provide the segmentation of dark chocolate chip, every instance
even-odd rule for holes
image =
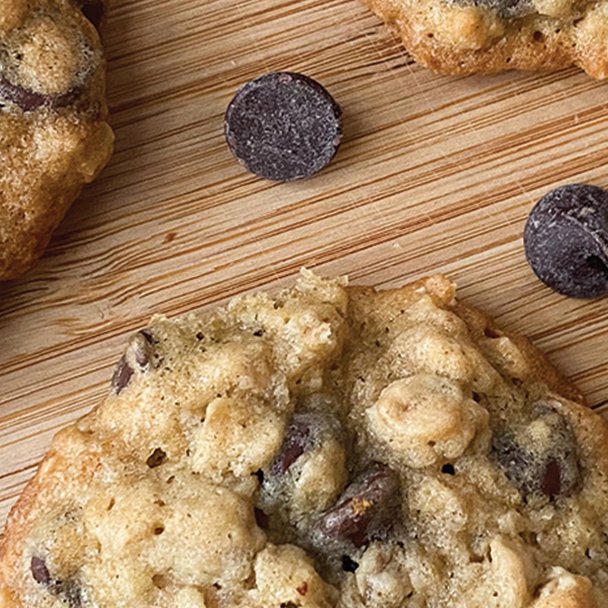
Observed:
[[[84,15],[92,24],[99,32],[105,16],[105,3],[101,0],[76,0],[79,7]]]
[[[443,465],[441,469],[442,473],[450,475],[455,475],[455,469],[453,465],[449,463],[447,463]]]
[[[576,438],[569,425],[562,415],[550,408],[543,406],[534,410],[535,416],[529,423],[508,431],[495,437],[493,443],[493,450],[499,465],[510,480],[526,497],[534,496],[552,500],[560,496],[570,495],[576,488],[580,479],[580,471],[578,462]],[[538,432],[543,426],[544,430],[540,441]]]
[[[151,468],[155,468],[162,465],[167,460],[167,456],[165,452],[160,448],[156,448],[152,453],[147,459],[146,462],[147,466]]]
[[[32,575],[35,581],[39,583],[47,586],[51,583],[51,579],[49,571],[44,560],[37,556],[32,556],[31,563],[30,567]]]
[[[388,467],[380,463],[374,462],[353,480],[343,493],[334,506],[323,515],[319,523],[320,532],[330,538],[338,540],[349,540],[358,548],[373,539],[384,534],[390,527],[393,519],[399,493],[399,483],[396,474]]]
[[[305,452],[311,444],[311,438],[314,431],[314,427],[318,425],[318,421],[316,416],[311,414],[295,414],[288,428],[281,450],[272,463],[270,467],[270,473],[275,476],[284,474]]]
[[[354,573],[358,569],[359,565],[358,563],[348,556],[349,555],[344,554],[341,558],[342,567],[343,571],[348,572]]]
[[[33,578],[37,583],[45,585],[52,594],[60,598],[67,604],[69,608],[81,608],[83,601],[82,590],[79,584],[73,580],[57,580],[52,578],[44,560],[37,556],[32,556],[30,568]]]
[[[25,112],[29,112],[34,111],[42,107],[47,107],[52,109],[56,109],[70,105],[75,102],[78,96],[79,92],[74,90],[61,95],[48,95],[39,93],[9,82],[5,79],[0,78],[0,108],[3,102],[8,102],[14,104]]]
[[[154,340],[154,337],[150,329],[141,329],[139,333],[144,337],[149,344],[153,344]]]
[[[129,385],[136,367],[141,371],[145,371],[151,363],[154,352],[154,336],[150,330],[145,329],[138,332],[131,337],[124,356],[120,359],[112,379],[112,386],[116,394],[118,394]]]
[[[128,386],[133,375],[133,370],[127,362],[126,357],[123,355],[119,361],[115,371],[113,375],[111,383],[114,391],[116,394],[120,394],[123,389]]]
[[[312,79],[301,74],[286,72],[278,72],[264,75],[248,83],[241,88],[228,106],[225,117],[225,133],[227,142],[234,156],[252,172],[260,177],[283,182],[309,177],[321,170],[331,161],[338,149],[342,136],[341,109],[324,87]]]
[[[574,184],[560,187],[546,194],[533,208],[527,221],[524,233],[524,241],[526,256],[531,267],[540,280],[559,293],[578,298],[591,298],[608,294],[608,193],[601,188],[583,184]]]
[[[543,494],[550,498],[556,497],[561,491],[561,468],[559,463],[555,460],[549,460],[546,464],[542,475],[540,488]]]
[[[254,513],[256,524],[261,528],[265,530],[269,529],[269,520],[268,516],[262,509],[255,507],[254,509]]]

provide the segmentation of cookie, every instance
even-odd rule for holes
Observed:
[[[302,74],[287,72],[277,72],[264,75],[242,86],[229,105],[225,117],[225,134],[228,145],[235,158],[250,171],[262,178],[282,182],[307,178],[317,173],[330,163],[339,148],[342,137],[342,114],[341,109],[326,89],[316,81]]]
[[[525,339],[501,331],[487,316],[457,301],[453,284],[441,275],[388,291],[346,286],[346,280],[326,280],[304,271],[295,286],[272,297],[263,293],[236,298],[224,308],[169,319],[158,316],[131,339],[119,363],[104,404],[56,436],[50,452],[11,514],[0,547],[0,606],[14,608],[212,607],[217,608],[599,608],[608,605],[608,431],[604,420],[580,404],[580,396]]]
[[[105,68],[101,45],[95,26],[100,26],[105,12],[103,3],[86,0],[40,0],[34,3],[23,0],[3,0],[0,22],[0,280],[15,278],[27,271],[42,254],[53,232],[84,184],[91,182],[107,162],[112,151],[113,135],[108,123],[105,95]]]
[[[406,47],[418,62],[438,72],[452,74],[493,73],[510,69],[531,70],[554,70],[573,65],[579,66],[591,76],[600,79],[608,77],[608,2],[591,0],[363,0],[369,7],[401,36]]]

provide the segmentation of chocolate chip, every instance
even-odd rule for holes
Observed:
[[[525,226],[524,241],[526,256],[531,267],[540,280],[559,293],[578,298],[591,298],[608,294],[608,192],[598,187],[582,184],[574,184],[560,187],[546,194],[533,208]]]
[[[359,564],[347,555],[346,554],[341,557],[342,568],[345,572],[349,572],[354,573],[359,568]]]
[[[116,394],[120,394],[123,389],[128,386],[133,375],[133,370],[127,362],[126,357],[123,355],[119,361],[115,371],[113,375],[111,383],[114,391]]]
[[[45,585],[52,594],[59,597],[71,608],[81,608],[83,601],[82,589],[76,581],[70,580],[61,581],[52,578],[44,560],[37,556],[33,556],[31,560],[30,569],[35,582]]]
[[[151,468],[155,468],[162,465],[167,460],[167,456],[165,452],[160,448],[156,448],[152,453],[147,459],[146,462],[147,466]]]
[[[76,0],[79,7],[84,15],[92,24],[99,32],[105,16],[105,3],[101,0]]]
[[[311,444],[311,436],[315,427],[319,422],[316,416],[309,414],[295,414],[287,430],[281,450],[270,465],[270,473],[275,476],[284,474],[304,453]]]
[[[561,488],[561,468],[559,464],[556,460],[551,460],[546,463],[544,471],[542,475],[540,488],[541,488],[542,493],[551,498],[552,498],[560,494]]]
[[[112,379],[112,386],[116,395],[129,385],[136,368],[141,371],[145,371],[151,363],[154,352],[154,336],[150,330],[144,329],[133,335],[129,342],[124,356],[120,359]]]
[[[323,515],[319,523],[320,532],[330,538],[340,540],[349,540],[358,548],[373,539],[384,534],[389,528],[395,516],[394,510],[396,506],[399,492],[399,483],[396,474],[387,466],[377,462],[373,462],[351,482],[333,507]]]
[[[534,410],[534,416],[528,423],[515,428],[495,437],[493,443],[493,451],[499,465],[510,480],[522,493],[526,499],[530,497],[543,497],[552,501],[560,496],[570,495],[576,488],[580,479],[580,471],[578,462],[576,438],[571,428],[563,416],[553,409],[542,406]]]
[[[286,72],[278,72],[264,75],[244,85],[229,104],[225,117],[225,134],[228,145],[235,157],[249,170],[260,177],[283,182],[309,177],[321,170],[332,160],[340,144],[342,136],[341,109],[324,87],[312,79],[301,74]]]
[[[49,571],[44,560],[37,556],[32,556],[31,563],[30,567],[32,575],[35,581],[39,583],[47,586],[51,583],[51,579]]]
[[[59,95],[45,95],[14,84],[4,79],[0,78],[0,107],[7,102],[14,104],[25,112],[29,112],[34,111],[42,107],[47,107],[52,109],[56,109],[68,106],[76,101],[80,92],[75,90]]]
[[[265,530],[269,529],[269,520],[268,516],[262,509],[255,507],[254,509],[254,513],[256,524],[261,528]]]
[[[450,475],[455,475],[455,469],[453,465],[449,463],[447,463],[442,466],[441,471],[442,473]]]

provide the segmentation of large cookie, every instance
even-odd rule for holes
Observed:
[[[454,286],[441,275],[389,292],[353,287],[304,272],[296,286],[272,298],[264,294],[238,297],[225,308],[169,320],[159,316],[132,338],[114,374],[110,394],[102,405],[56,437],[51,450],[10,516],[0,548],[0,605],[4,608],[299,608],[600,608],[608,605],[608,433],[605,421],[575,401],[578,395],[526,340],[502,332],[485,315],[454,300]]]
[[[608,0],[364,0],[377,14],[400,34],[406,46],[416,60],[435,71],[454,74],[489,73],[510,69],[539,70],[558,69],[575,64],[595,78],[605,78],[608,74]]]
[[[0,15],[0,280],[14,278],[26,272],[43,252],[54,230],[84,185],[92,181],[110,158],[114,135],[106,121],[105,68],[100,41],[95,26],[99,26],[104,14],[104,4],[98,0],[35,0],[2,0]]]

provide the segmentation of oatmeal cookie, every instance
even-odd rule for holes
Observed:
[[[553,70],[576,64],[593,77],[602,79],[608,76],[608,0],[363,0],[371,8],[401,36],[405,45],[417,61],[435,71],[452,74],[491,73],[511,69],[534,70]]]
[[[99,36],[95,28],[101,26],[105,13],[105,4],[97,0],[39,0],[34,3],[27,0],[3,0],[0,15],[0,280],[15,278],[27,271],[42,254],[53,232],[84,184],[91,182],[106,164],[112,151],[113,134],[106,121],[105,68]]]
[[[109,395],[102,405],[61,433],[10,516],[0,547],[0,605],[4,608],[149,608],[599,608],[608,605],[608,431],[604,420],[580,404],[580,396],[525,339],[503,332],[482,313],[457,301],[453,284],[441,275],[388,291],[346,286],[346,280],[326,280],[304,271],[295,286],[272,297],[263,293],[239,297],[223,308],[170,319],[158,317],[131,339],[115,371]]]

